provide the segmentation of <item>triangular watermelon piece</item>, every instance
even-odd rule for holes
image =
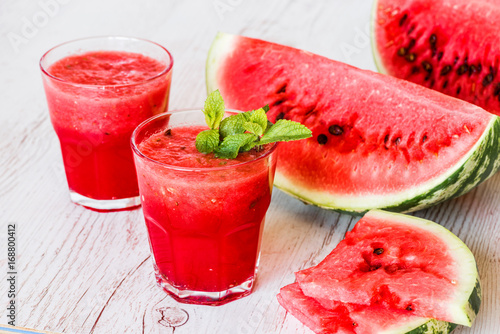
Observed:
[[[317,266],[296,273],[297,282],[304,294],[315,299],[326,309],[335,309],[341,303],[364,305],[376,305],[421,317],[430,318],[463,325],[470,326],[479,309],[480,293],[478,274],[474,257],[465,244],[445,228],[435,223],[415,217],[381,211],[371,211],[366,214],[327,257]]]
[[[298,283],[293,283],[282,288],[277,297],[280,304],[290,313],[317,334],[354,334],[358,333],[369,334],[394,333],[450,333],[456,326],[454,324],[416,316],[408,312],[392,310],[379,306],[362,306],[350,305],[338,303],[334,309],[327,309],[314,299],[304,295]]]
[[[207,85],[209,93],[219,88],[227,107],[243,111],[259,108],[267,104],[270,108],[268,115],[271,121],[282,118],[304,123],[312,132],[312,138],[294,142],[280,143],[275,182],[277,187],[305,202],[322,207],[359,214],[375,208],[401,212],[416,211],[465,193],[500,169],[500,122],[499,118],[474,105],[403,80],[360,69],[305,51],[261,40],[241,36],[219,33],[213,43],[207,59]]]

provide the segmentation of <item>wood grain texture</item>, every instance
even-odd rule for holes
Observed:
[[[16,223],[18,228],[18,304],[17,325],[42,330],[69,333],[283,333],[312,333],[279,306],[275,297],[281,287],[294,281],[294,271],[317,264],[331,251],[359,219],[305,205],[275,189],[265,228],[258,281],[252,295],[224,306],[212,307],[185,305],[175,302],[155,285],[149,248],[141,210],[107,213],[97,213],[72,204],[69,199],[57,138],[50,124],[37,63],[42,53],[56,44],[79,37],[111,34],[137,36],[153,40],[167,47],[174,55],[174,73],[170,109],[200,107],[205,99],[204,68],[207,51],[217,31],[248,35],[298,47],[364,68],[374,69],[367,31],[372,1],[290,0],[273,1],[225,0],[148,1],[140,3],[132,0],[75,0],[58,2],[47,0],[42,3],[58,3],[45,24],[36,26],[29,37],[23,37],[23,25],[44,10],[40,3],[26,0],[5,0],[0,3],[0,90],[2,98],[0,117],[2,140],[0,144],[0,268],[7,268],[5,246],[7,223]],[[465,195],[415,215],[438,222],[456,234],[470,247],[476,257],[483,288],[483,306],[473,327],[456,329],[457,334],[500,334],[500,174]],[[25,38],[22,44],[15,45],[8,40],[13,33]],[[175,328],[167,324],[182,320],[187,312],[188,320]],[[1,292],[0,305],[7,305],[7,295]],[[0,323],[7,323],[6,312],[0,311]],[[6,281],[3,269],[0,279]]]

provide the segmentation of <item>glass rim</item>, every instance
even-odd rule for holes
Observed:
[[[151,158],[141,152],[135,139],[139,131],[141,131],[145,126],[159,118],[165,117],[170,114],[177,114],[187,112],[198,112],[202,113],[201,108],[199,109],[181,109],[169,111],[156,115],[147,119],[138,125],[132,133],[130,141],[133,152],[135,154],[139,157],[155,164],[162,166],[171,170],[198,172],[219,171],[228,170],[244,166],[266,158],[274,153],[279,143],[277,142],[269,144],[273,146],[266,153],[254,159],[247,161],[227,166],[211,167],[190,167],[171,165]],[[226,109],[225,111],[241,113],[241,111],[232,109]]]
[[[107,36],[98,36],[86,37],[72,40],[61,43],[51,48],[43,54],[39,61],[39,65],[42,73],[54,80],[74,86],[80,87],[91,88],[114,87],[118,88],[123,87],[131,87],[141,85],[155,80],[171,71],[173,67],[173,57],[169,51],[166,48],[159,44],[150,40],[134,37],[109,35]],[[170,63],[166,65],[165,69],[151,77],[142,80],[138,82],[123,84],[112,84],[102,85],[75,83],[58,77],[50,73],[47,68],[44,67],[43,62],[46,57],[53,51],[63,46],[78,42],[92,40],[131,40],[145,42],[157,46],[166,52]]]

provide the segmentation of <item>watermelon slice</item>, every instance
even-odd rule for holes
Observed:
[[[377,66],[381,72],[411,81],[478,105],[491,112],[500,115],[500,65],[498,58],[500,51],[498,43],[498,27],[500,23],[500,2],[496,0],[377,0],[374,4],[372,19],[373,38],[372,43]]]
[[[479,279],[474,256],[463,242],[448,230],[438,224],[419,218],[377,210],[372,210],[366,214],[327,257],[317,266],[300,271],[296,273],[297,282],[304,295],[313,299],[327,310],[333,310],[338,313],[339,305],[344,305],[351,313],[351,319],[358,324],[366,321],[363,317],[374,318],[388,310],[394,312],[428,319],[424,321],[410,318],[403,321],[420,321],[417,328],[430,319],[470,326],[479,310],[481,297]]]
[[[313,138],[298,142],[280,143],[279,158],[275,181],[277,187],[305,202],[322,207],[359,214],[374,208],[385,208],[392,211],[405,212],[422,209],[467,192],[498,170],[500,163],[498,155],[500,122],[498,118],[473,105],[405,81],[352,67],[308,52],[252,38],[219,33],[212,45],[207,60],[207,91],[220,90],[228,107],[241,110],[256,109],[266,104],[270,106],[269,117],[272,121],[283,118],[301,122],[312,130]]]
[[[375,334],[388,333],[396,334],[401,333],[424,334],[444,334],[451,333],[454,328],[456,328],[456,324],[416,316],[406,311],[390,310],[380,306],[359,306],[347,305],[339,303],[337,307],[333,309],[326,309],[318,302],[313,298],[304,295],[298,283],[293,283],[282,288],[277,296],[279,303],[289,312],[300,321],[316,333],[327,334],[327,333],[352,334],[358,333],[369,334]]]
[[[427,220],[373,209],[365,215],[327,257],[318,265],[296,273],[297,282],[282,288],[277,297],[283,307],[316,333],[357,333],[370,334],[393,333],[432,334],[449,333],[459,324],[470,326],[478,313],[481,301],[481,290],[474,256],[463,242],[444,227]]]

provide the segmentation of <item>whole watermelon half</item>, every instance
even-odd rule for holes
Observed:
[[[374,209],[366,214],[327,257],[316,266],[295,273],[297,282],[282,288],[278,296],[281,305],[316,333],[348,333],[379,334],[383,333],[442,334],[450,333],[457,325],[471,326],[479,310],[481,302],[481,289],[475,259],[468,247],[457,237],[439,224],[419,218]]]
[[[491,112],[500,115],[500,51],[498,27],[500,26],[500,0],[375,0],[372,18],[373,37],[372,41],[375,59],[380,72],[411,81],[478,105]]]
[[[307,203],[326,208],[359,214],[375,208],[384,208],[391,211],[406,212],[425,208],[467,192],[496,172],[500,164],[498,156],[500,123],[497,117],[476,106],[406,81],[357,68],[301,50],[256,39],[219,33],[213,43],[208,56],[206,71],[208,92],[219,89],[228,107],[239,110],[252,110],[268,104],[270,108],[268,115],[272,121],[282,118],[301,122],[312,130],[312,138],[294,142],[280,143],[275,186]]]

